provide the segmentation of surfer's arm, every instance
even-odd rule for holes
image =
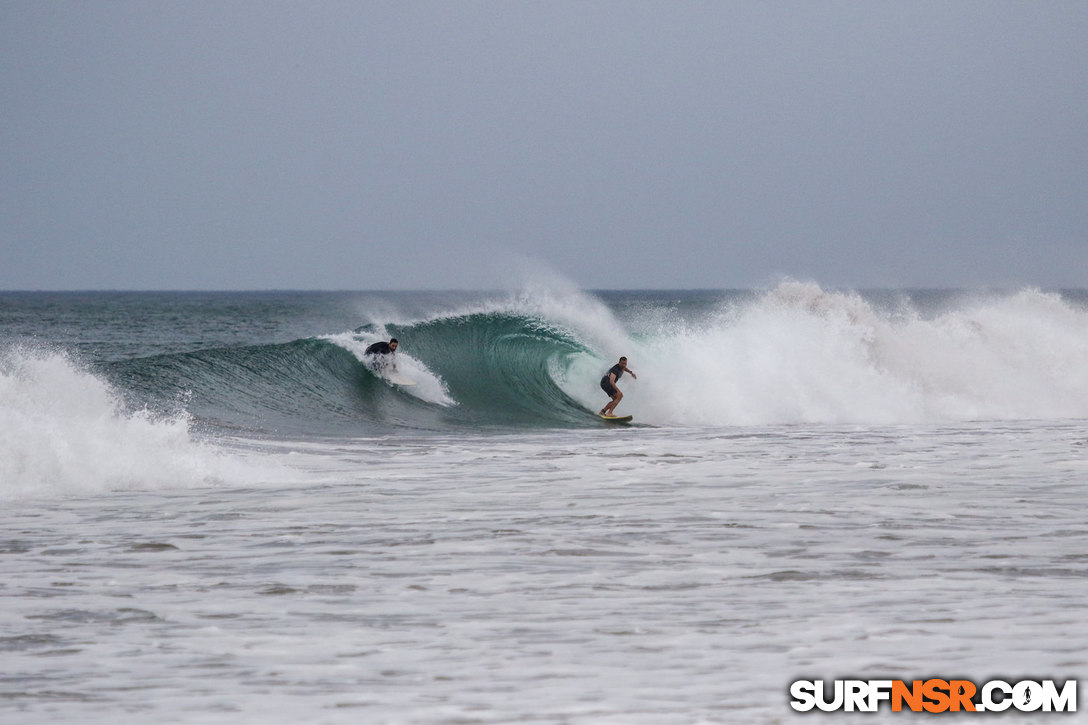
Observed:
[[[625,372],[626,372],[631,375],[632,379],[637,379],[637,375],[631,370],[628,368],[624,367]]]

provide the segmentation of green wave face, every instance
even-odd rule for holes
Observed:
[[[440,377],[466,420],[474,425],[541,425],[563,424],[583,420],[586,412],[583,406],[566,394],[560,386],[573,360],[591,355],[569,333],[549,327],[531,318],[495,313],[437,320],[406,327],[389,326],[391,333],[401,339],[405,350],[414,357],[426,362],[427,367]]]
[[[366,328],[331,338],[306,338],[282,344],[230,347],[171,354],[108,363],[105,372],[134,405],[147,404],[164,409],[182,405],[203,425],[242,431],[327,436],[379,433],[396,430],[440,431],[479,428],[529,428],[592,424],[586,409],[560,387],[572,363],[594,357],[570,333],[550,327],[531,317],[498,313],[477,313],[385,328],[402,342],[397,366],[419,384],[409,387],[394,386],[371,368],[361,351],[378,337]]]

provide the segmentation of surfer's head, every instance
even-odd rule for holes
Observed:
[[[389,346],[391,350],[396,350],[399,344],[397,339],[396,338],[392,338],[389,342]]]
[[[619,359],[619,362],[622,364],[626,364],[627,362],[627,357],[623,356],[622,355]]]

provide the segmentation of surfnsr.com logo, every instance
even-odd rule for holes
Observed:
[[[877,712],[886,701],[893,712],[908,711],[934,713],[957,712],[1002,712],[1010,710],[1024,712],[1075,712],[1077,708],[1077,680],[1067,680],[1059,687],[1054,680],[1026,680],[1014,683],[994,679],[979,686],[969,680],[948,680],[932,678],[925,680],[836,680],[832,682],[805,680],[794,681],[790,686],[791,706],[794,710],[806,712],[816,709],[823,711]]]

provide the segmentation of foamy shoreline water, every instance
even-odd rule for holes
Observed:
[[[572,436],[534,435],[275,445],[269,452],[300,472],[296,484],[122,493],[10,508],[3,515],[5,722],[65,721],[112,722],[120,712],[159,722],[503,722],[768,723],[791,719],[785,688],[798,677],[972,675],[1074,677],[1085,668],[1088,635],[1079,604],[1088,593],[1087,530],[1080,514],[1087,439],[1080,424],[1019,424],[944,427],[744,429],[701,434],[663,429]]]

